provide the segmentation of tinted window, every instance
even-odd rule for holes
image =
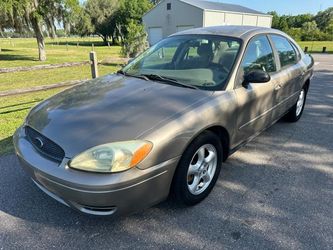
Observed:
[[[296,53],[294,49],[286,38],[282,37],[283,36],[271,35],[272,39],[278,53],[280,59],[281,67],[287,66],[288,65],[295,64],[297,61],[297,57]]]
[[[276,65],[274,57],[273,51],[268,40],[266,36],[258,36],[251,40],[248,45],[245,53],[243,61],[241,67],[244,73],[247,73],[253,70],[263,70],[267,72],[275,72],[276,70]]]

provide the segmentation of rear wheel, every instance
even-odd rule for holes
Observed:
[[[183,155],[176,170],[175,175],[173,180],[172,191],[176,199],[181,203],[187,205],[193,205],[198,203],[208,196],[215,184],[220,173],[222,161],[222,146],[218,137],[213,132],[206,131],[200,135],[188,146]]]
[[[306,87],[304,86],[300,92],[298,98],[297,102],[295,104],[286,115],[285,118],[287,121],[291,122],[295,122],[299,120],[302,115],[304,108],[306,99],[307,91]]]

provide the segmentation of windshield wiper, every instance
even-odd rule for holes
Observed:
[[[149,81],[149,78],[147,76],[143,75],[137,75],[129,74],[122,70],[119,70],[115,73],[130,77],[133,77],[146,80],[147,81]]]
[[[156,74],[143,74],[140,76],[144,76],[152,80],[155,80],[167,83],[171,83],[171,84],[183,87],[194,89],[199,89],[198,87],[191,85],[185,84],[187,83],[179,82],[178,80],[171,78],[163,76]]]

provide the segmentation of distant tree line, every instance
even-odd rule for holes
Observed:
[[[0,0],[0,36],[5,37],[35,37],[37,41],[40,61],[46,60],[45,44],[44,37],[47,36],[53,38],[60,36],[78,35],[82,36],[93,35],[97,35],[101,37],[106,45],[110,43],[124,45],[123,53],[128,56],[133,56],[143,50],[146,43],[146,35],[142,22],[142,15],[152,7],[154,3],[148,0],[87,0],[80,4],[79,0]],[[63,27],[58,30],[57,27]]]
[[[56,22],[61,22],[65,29],[69,29],[74,17],[79,14],[80,8],[78,0],[0,0],[0,35],[4,36],[4,33],[9,30],[22,35],[23,36],[29,36],[29,34],[33,33],[37,40],[39,55],[39,60],[44,61],[46,59],[44,36],[46,31],[50,37],[55,38],[56,36]]]
[[[290,15],[279,15],[274,11],[267,13],[273,16],[272,27],[283,31],[287,33],[291,36],[296,40],[301,41],[324,41],[333,40],[333,7],[319,12],[315,15],[310,14]]]
[[[35,37],[37,41],[40,60],[46,60],[44,36],[55,38],[59,36],[80,35],[78,36],[98,35],[103,41],[105,45],[112,44],[119,44],[123,46],[123,54],[132,57],[144,50],[147,43],[147,35],[142,23],[142,16],[160,1],[156,0],[87,0],[83,1],[75,0],[0,0],[0,36]],[[333,40],[333,7],[323,11],[319,12],[315,15],[309,14],[295,15],[279,15],[275,12],[269,12],[273,17],[272,26],[289,34],[297,40]]]
[[[115,44],[123,44],[123,49],[122,51],[125,56],[130,57],[135,56],[146,48],[147,35],[142,22],[142,16],[153,7],[153,3],[148,0],[87,0],[82,6],[82,12],[77,23],[73,29],[73,33],[83,36],[94,34],[100,36],[103,40],[105,45],[110,43]]]

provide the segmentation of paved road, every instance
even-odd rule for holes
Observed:
[[[316,74],[309,93],[308,100],[303,116],[299,122],[295,124],[280,122],[236,153],[223,166],[223,170],[215,188],[209,197],[203,203],[191,208],[178,208],[170,200],[137,214],[118,219],[93,217],[80,214],[52,200],[35,187],[20,168],[14,156],[7,156],[0,159],[0,249],[12,249],[16,248],[35,249],[57,248],[68,249],[87,248],[98,249],[146,248],[203,249],[332,249],[333,243],[333,89],[333,56],[317,56]]]

